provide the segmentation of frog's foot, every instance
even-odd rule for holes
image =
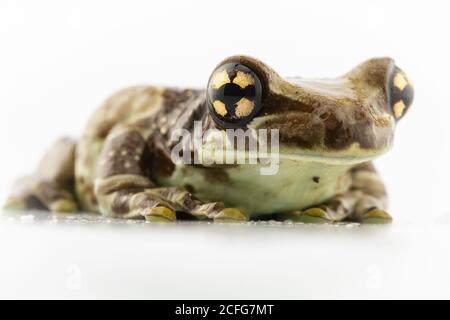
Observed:
[[[222,203],[203,203],[185,189],[173,188],[149,188],[142,191],[134,191],[136,189],[116,191],[100,198],[101,200],[100,204],[101,212],[105,215],[123,218],[140,218],[144,217],[147,221],[154,222],[173,222],[177,220],[177,213],[186,214],[198,219],[215,219],[222,216],[225,220],[225,215],[221,213],[225,207]],[[120,182],[116,178],[116,181],[110,180],[105,180],[98,183],[100,192],[109,185],[116,185]]]
[[[316,207],[309,208],[303,211],[295,211],[282,215],[283,219],[290,220],[297,222],[316,224],[332,223],[346,221],[350,221],[371,224],[384,224],[392,222],[391,216],[385,211],[377,207],[372,207],[368,209],[364,208],[363,203],[368,200],[363,196],[353,193],[348,193],[336,197],[336,198],[329,202]]]
[[[237,208],[225,208],[219,212],[214,216],[214,220],[215,222],[224,223],[238,223],[245,222],[249,220],[249,218],[248,214],[244,212],[244,211]]]
[[[290,213],[285,217],[288,219],[292,220],[296,222],[308,223],[317,224],[329,223],[333,221],[332,220],[328,214],[326,209],[319,207],[313,207],[303,211],[295,211]]]
[[[362,216],[360,220],[362,223],[371,224],[388,224],[392,222],[392,218],[386,211],[376,208],[372,208],[374,209],[371,209]]]
[[[149,149],[148,140],[138,127],[124,126],[115,129],[108,135],[99,158],[99,166],[95,183],[95,194],[98,201],[100,212],[105,215],[123,218],[133,218],[144,217],[150,221],[173,221],[187,214],[198,219],[205,219],[223,221],[240,221],[245,219],[245,215],[237,209],[225,209],[224,204],[219,202],[206,203],[198,199],[186,189],[173,187],[159,188],[149,177],[149,168],[143,166],[152,155]]]
[[[371,164],[364,164],[354,168],[352,172],[352,188],[354,190],[354,203],[352,213],[348,218],[350,220],[363,223],[372,224],[384,224],[392,222],[392,217],[385,211],[387,206],[387,197],[383,182]]]
[[[289,219],[297,222],[312,223],[331,223],[335,222],[348,221],[364,223],[390,223],[392,220],[391,216],[385,211],[387,199],[383,184],[372,166],[368,164],[356,166],[351,172],[352,178],[352,185],[349,191],[336,196],[325,202],[317,206],[301,211],[295,211],[281,216],[285,219]]]
[[[143,217],[150,222],[175,222],[177,219],[177,213],[185,213],[200,220],[213,220],[217,222],[241,222],[249,220],[247,214],[241,210],[236,208],[225,208],[224,204],[219,202],[207,203],[203,203],[186,190],[179,188],[150,188],[140,192],[126,191],[115,192],[105,197],[101,205],[102,213],[106,215],[123,218],[136,218]]]
[[[23,211],[27,209],[26,202],[22,199],[20,197],[14,196],[10,196],[6,201],[4,205],[3,206],[3,210],[10,211]]]
[[[77,204],[73,194],[56,183],[47,181],[39,181],[39,179],[31,178],[20,179],[16,185],[15,191],[14,195],[9,198],[3,208],[9,211],[40,210],[46,210],[58,213],[71,213],[77,211]]]
[[[366,194],[360,191],[351,191],[340,195],[317,207],[310,208],[303,211],[299,211],[294,214],[291,213],[290,219],[300,222],[307,223],[330,223],[346,221],[347,222],[356,222],[370,224],[384,224],[392,222],[392,218],[384,209],[384,202],[374,196]]]
[[[158,207],[151,208],[149,209],[143,210],[142,214],[148,222],[172,222],[176,221],[176,215],[175,211],[170,208],[162,206],[158,206]]]

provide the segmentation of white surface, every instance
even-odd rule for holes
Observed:
[[[320,229],[224,228],[210,227],[126,230],[100,227],[68,227],[1,224],[0,296],[99,296],[146,297],[169,296],[168,287],[177,287],[178,297],[244,297],[383,296],[448,296],[448,231],[435,219],[449,214],[448,197],[450,146],[448,79],[450,69],[448,33],[450,26],[448,1],[418,2],[304,1],[270,1],[266,2],[218,1],[199,2],[173,1],[39,1],[1,0],[0,5],[0,198],[4,198],[14,177],[32,171],[39,157],[53,140],[64,134],[76,135],[80,133],[88,116],[100,102],[115,90],[132,84],[147,83],[203,87],[213,67],[226,56],[238,53],[254,55],[266,62],[282,75],[311,77],[334,76],[346,72],[356,64],[372,56],[392,56],[414,81],[417,96],[412,109],[399,125],[394,149],[376,162],[387,184],[391,197],[391,213],[397,218],[395,227],[374,232],[333,229],[330,233]],[[72,264],[79,265],[86,280],[77,293],[64,291],[65,269]],[[366,271],[374,265],[385,275],[382,290],[372,291],[364,287]],[[227,276],[213,276],[212,269],[219,267],[233,272]],[[299,270],[304,272],[291,277],[285,270]]]
[[[0,284],[0,298],[92,298],[205,299],[275,299],[354,298],[450,298],[450,287],[448,245],[450,238],[450,223],[427,223],[419,225],[407,222],[386,226],[359,227],[355,225],[337,226],[314,226],[281,224],[231,225],[197,224],[157,225],[108,221],[57,222],[53,219],[37,223],[30,215],[0,224]]]

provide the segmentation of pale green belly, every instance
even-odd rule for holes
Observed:
[[[351,165],[331,165],[308,161],[297,161],[283,160],[276,175],[260,175],[260,165],[240,165],[235,167],[221,168],[205,168],[188,165],[178,165],[171,177],[159,178],[157,182],[161,185],[168,186],[188,187],[193,189],[196,196],[203,201],[217,201],[224,202],[226,206],[243,208],[250,214],[269,214],[301,209],[318,204],[348,189],[350,182],[348,171]]]

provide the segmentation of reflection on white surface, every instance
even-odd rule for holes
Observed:
[[[392,226],[326,225],[315,226],[274,223],[256,223],[237,225],[221,225],[205,223],[150,224],[138,221],[119,221],[84,215],[72,216],[41,215],[30,212],[24,215],[0,215],[0,298],[136,298],[165,299],[211,299],[226,298],[235,299],[330,298],[450,298],[450,261],[448,251],[450,236],[450,220],[444,217],[440,222],[396,221]]]

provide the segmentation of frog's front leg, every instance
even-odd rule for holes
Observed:
[[[200,219],[229,220],[246,220],[246,216],[238,210],[226,209],[222,203],[203,203],[186,190],[181,188],[160,188],[151,181],[148,163],[152,156],[146,140],[139,130],[132,127],[115,129],[109,136],[106,141],[99,159],[95,189],[101,213],[110,216],[126,218],[133,218],[144,217],[150,221],[176,221],[176,212],[184,212]]]
[[[336,196],[326,202],[314,207],[302,211],[291,213],[291,218],[297,221],[319,223],[346,221],[352,221],[366,223],[388,223],[392,221],[391,216],[385,211],[387,207],[387,194],[383,183],[380,177],[371,163],[366,163],[354,167],[350,172],[352,181],[350,189],[346,192]]]

